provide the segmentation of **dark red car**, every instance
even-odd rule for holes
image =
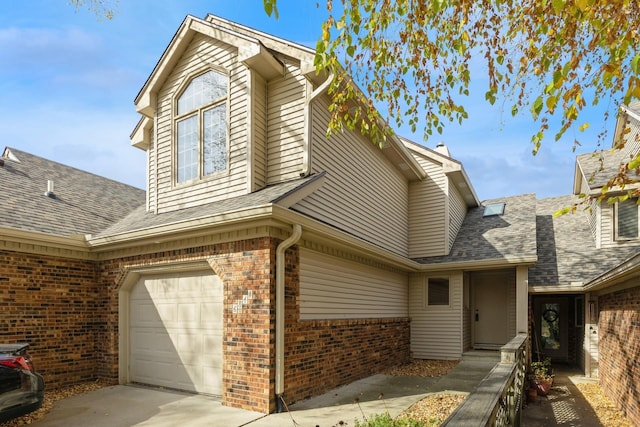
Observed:
[[[0,423],[36,410],[41,406],[44,398],[44,382],[42,377],[35,372],[31,358],[27,351],[29,344],[20,343],[16,344],[0,344]]]

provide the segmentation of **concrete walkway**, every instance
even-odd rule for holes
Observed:
[[[58,401],[50,413],[32,425],[36,427],[123,427],[138,426],[171,427],[178,425],[195,426],[246,427],[332,427],[342,425],[354,426],[356,421],[372,415],[388,411],[394,417],[428,395],[443,392],[471,392],[494,366],[493,362],[466,360],[461,362],[445,376],[437,378],[399,377],[378,374],[333,390],[325,394],[290,405],[289,412],[268,415],[222,406],[219,401],[205,396],[132,386],[113,386]],[[601,427],[594,412],[575,386],[578,381],[595,381],[583,377],[575,370],[555,368],[555,382],[550,394],[526,405],[523,412],[523,427],[571,426],[592,427]]]
[[[250,427],[281,427],[285,426],[314,427],[330,427],[339,426],[341,421],[354,426],[356,419],[361,421],[366,417],[379,413],[388,412],[393,418],[417,402],[430,394],[444,392],[458,392],[469,393],[475,389],[480,382],[496,364],[492,362],[478,361],[462,361],[445,376],[437,378],[399,377],[378,374],[336,389],[328,393],[292,405],[289,409],[289,413],[273,414],[246,424]]]
[[[554,368],[555,377],[551,391],[546,397],[538,396],[534,402],[527,403],[523,410],[522,427],[531,427],[564,426],[587,427],[602,427],[594,411],[575,385],[581,382],[597,382],[597,380],[584,377],[579,371],[566,367]]]

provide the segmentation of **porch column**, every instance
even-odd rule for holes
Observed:
[[[528,334],[528,267],[524,266],[518,266],[516,269],[516,333],[520,334],[521,333]]]

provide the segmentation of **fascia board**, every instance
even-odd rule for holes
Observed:
[[[153,118],[155,112],[156,98],[155,89],[164,79],[169,71],[179,58],[192,38],[195,33],[190,28],[190,22],[196,18],[188,14],[183,21],[157,63],[152,72],[136,97],[134,103],[138,112],[148,117]]]
[[[266,33],[226,19],[217,16],[209,13],[205,18],[205,21],[214,25],[232,30],[239,34],[243,34],[260,40],[268,48],[282,53],[293,58],[299,59],[303,63],[308,63],[313,64],[315,55],[315,49],[278,37],[272,34]]]
[[[0,227],[0,249],[30,253],[44,254],[52,256],[58,256],[67,258],[87,260],[94,260],[95,257],[90,253],[90,249],[84,235],[58,236],[40,232],[22,230],[5,227]]]
[[[512,267],[517,265],[522,266],[533,266],[537,261],[537,256],[529,256],[525,257],[511,257],[502,259],[482,260],[475,260],[451,262],[428,264],[419,264],[419,271],[426,272],[444,270],[460,270],[471,271],[485,269],[492,269],[497,268]]]
[[[576,158],[575,165],[574,180],[574,184],[573,195],[577,195],[584,191],[582,189],[582,181],[583,183],[585,177],[580,164],[578,160]]]
[[[635,275],[640,274],[640,254],[633,256],[621,263],[617,266],[603,273],[585,284],[583,288],[584,291],[589,292],[603,289],[613,285],[615,285]]]
[[[324,185],[326,174],[325,172],[321,172],[303,186],[295,189],[274,200],[273,203],[285,208],[289,208],[301,200],[315,192],[318,189]]]
[[[150,141],[148,132],[151,128],[154,122],[148,117],[142,116],[130,136],[131,145],[144,151],[147,151],[149,147],[151,141]]]
[[[405,138],[400,138],[404,145],[410,152],[414,152],[415,154],[435,163],[442,165],[444,173],[452,178],[456,182],[463,182],[467,185],[467,190],[462,190],[458,185],[458,189],[464,193],[466,191],[467,194],[463,194],[465,201],[469,207],[480,206],[480,201],[462,163],[456,160],[409,140]]]
[[[98,248],[104,246],[127,243],[130,247],[131,242],[135,242],[143,239],[155,241],[162,240],[166,240],[170,237],[172,238],[176,235],[187,232],[193,234],[205,229],[209,231],[213,228],[219,228],[227,226],[233,226],[250,221],[254,221],[271,217],[273,204],[265,205],[227,212],[218,215],[210,216],[184,221],[175,221],[175,222],[128,232],[116,234],[110,236],[95,238],[88,238],[89,245],[93,248]]]
[[[234,34],[230,31],[216,27],[205,21],[195,17],[188,15],[183,22],[162,55],[134,102],[139,113],[152,118],[155,111],[156,92],[173,68],[193,38],[196,33],[201,33],[215,38],[239,49],[259,44],[259,40],[238,34]]]

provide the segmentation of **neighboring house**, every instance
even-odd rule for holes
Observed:
[[[223,404],[268,413],[277,409],[280,397],[289,404],[413,358],[457,359],[470,349],[497,349],[520,332],[532,333],[532,353],[542,352],[556,361],[580,365],[588,375],[598,375],[633,420],[640,421],[638,386],[628,381],[639,376],[638,319],[640,260],[637,211],[629,203],[593,205],[591,212],[553,217],[555,211],[572,203],[575,196],[538,200],[531,194],[480,203],[463,168],[441,144],[433,150],[394,136],[381,149],[357,132],[344,131],[327,139],[327,76],[315,74],[313,50],[211,15],[203,19],[187,16],[134,102],[142,117],[131,137],[134,146],[147,152],[147,193],[6,147],[0,165],[0,301],[2,309],[0,340],[31,342],[48,385],[54,387],[99,377],[122,383],[136,382],[221,396]],[[595,164],[591,155],[577,157],[575,194],[599,191],[599,180],[588,180]],[[625,126],[638,129],[637,110],[630,108],[622,113],[617,134],[626,138]],[[627,143],[625,156],[638,147]]]

